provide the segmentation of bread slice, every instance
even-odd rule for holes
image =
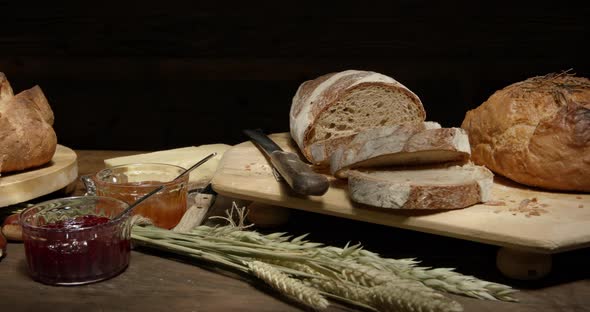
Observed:
[[[329,166],[331,156],[339,147],[348,146],[355,139],[357,135],[366,131],[370,131],[373,129],[367,129],[351,135],[319,141],[310,145],[309,150],[314,161],[314,164],[322,166]],[[409,129],[414,129],[414,131],[420,131],[428,129],[433,129],[442,128],[438,122],[426,121],[426,122],[402,124]],[[394,129],[401,125],[396,125],[395,126],[391,126],[388,128]],[[386,128],[388,127],[375,127],[378,128]]]
[[[375,72],[355,70],[348,70],[341,72],[328,74],[303,83],[298,89],[293,99],[290,114],[290,125],[291,135],[306,158],[314,164],[319,162],[311,153],[310,146],[317,142],[349,136],[366,129],[384,126],[390,126],[403,123],[419,123],[425,121],[425,111],[419,98],[406,87],[392,78]]]
[[[336,149],[331,156],[330,165],[331,172],[335,177],[345,178],[349,168],[418,165],[452,162],[463,162],[469,159],[470,153],[470,147],[467,133],[461,128],[439,128],[423,130],[413,125],[398,125],[398,126],[379,128],[367,130],[360,133],[347,145],[343,145]]]
[[[442,166],[384,170],[350,170],[348,177],[350,198],[355,202],[383,208],[404,209],[453,209],[462,208],[490,200],[493,181],[493,173],[486,168],[469,163],[461,166],[451,165],[442,165]]]
[[[329,166],[330,162],[330,158],[333,153],[341,146],[345,146],[349,144],[356,136],[356,134],[347,136],[325,140],[314,143],[310,145],[309,150],[312,160],[315,165],[324,166]]]
[[[13,96],[12,89],[5,76],[1,73],[0,78],[0,155],[4,155],[5,159],[2,168],[2,172],[19,171],[46,164],[53,158],[57,145],[57,139],[56,134],[52,127],[53,119],[53,114],[41,89],[37,86]]]

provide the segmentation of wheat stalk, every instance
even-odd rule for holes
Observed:
[[[408,279],[417,280],[428,286],[441,291],[468,296],[480,299],[510,301],[518,301],[511,296],[518,291],[506,285],[484,281],[471,276],[464,275],[454,271],[452,268],[437,268],[433,269],[424,267],[418,267],[413,264],[405,264],[394,259],[390,259],[382,258],[376,254],[364,250],[360,253],[364,255],[358,258],[358,262],[374,266],[377,268],[391,272],[400,277]]]
[[[430,311],[459,312],[463,310],[459,303],[440,294],[418,282],[417,281],[404,281],[391,282],[370,288],[369,294],[369,298],[370,305],[381,311],[411,312],[418,311]]]
[[[358,285],[351,285],[347,283],[343,283],[336,280],[328,279],[324,279],[313,278],[309,279],[305,279],[305,283],[320,290],[337,296],[342,298],[346,298],[350,300],[366,304],[370,307],[370,302],[366,301],[369,297],[370,292],[368,288]]]
[[[329,306],[329,302],[319,293],[317,289],[307,286],[299,280],[290,277],[266,263],[259,261],[248,262],[248,267],[254,275],[281,293],[299,302],[315,309],[321,310],[326,308]]]
[[[323,249],[325,258],[339,257],[344,261],[353,261],[370,266],[382,271],[387,271],[402,278],[420,281],[424,284],[437,290],[455,294],[464,295],[480,299],[510,301],[514,302],[518,300],[511,296],[518,291],[505,285],[480,280],[472,276],[467,276],[456,272],[451,268],[438,268],[434,269],[415,266],[418,262],[413,259],[396,259],[382,258],[378,254],[359,248],[353,250],[349,250],[330,246]]]
[[[257,276],[278,291],[305,304],[319,309],[327,305],[326,297],[365,308],[382,310],[401,309],[401,311],[459,311],[461,307],[458,303],[441,295],[437,290],[491,300],[513,300],[510,296],[515,290],[507,286],[483,281],[471,276],[465,276],[446,268],[434,269],[419,267],[414,259],[393,259],[383,258],[377,254],[363,249],[360,245],[350,245],[340,248],[307,241],[305,235],[293,238],[285,233],[275,233],[264,235],[255,231],[245,230],[248,226],[241,221],[231,221],[230,225],[217,227],[199,226],[188,232],[177,233],[151,226],[134,226],[132,230],[132,239],[136,243],[207,261]],[[242,218],[246,215],[242,213],[238,218]],[[231,218],[231,212],[228,216],[228,222]]]

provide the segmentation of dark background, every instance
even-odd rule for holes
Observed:
[[[373,70],[391,76],[413,90],[423,101],[429,120],[439,121],[444,126],[459,126],[467,110],[478,106],[497,89],[532,76],[571,69],[580,76],[590,77],[589,22],[590,10],[585,1],[524,2],[432,1],[411,1],[336,3],[318,2],[314,4],[276,1],[274,5],[261,5],[251,1],[208,3],[164,1],[102,3],[82,2],[61,7],[55,1],[38,4],[22,1],[0,2],[0,71],[5,73],[17,92],[37,84],[42,87],[54,110],[59,143],[73,148],[153,150],[220,142],[235,144],[245,140],[241,132],[244,128],[258,127],[270,132],[289,131],[288,114],[292,97],[300,83],[326,73],[348,69]]]

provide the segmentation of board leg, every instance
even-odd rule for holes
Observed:
[[[288,222],[290,215],[290,209],[288,208],[272,205],[265,204],[257,202],[252,202],[248,207],[248,216],[247,214],[248,221],[254,224],[258,227],[265,228],[271,228],[280,226]]]
[[[502,274],[510,278],[520,280],[538,280],[550,273],[552,266],[552,255],[537,253],[515,249],[505,247],[501,247],[497,252],[496,263],[497,267]]]

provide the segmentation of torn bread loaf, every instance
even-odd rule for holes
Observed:
[[[350,136],[363,130],[377,127],[397,125],[403,123],[419,123],[425,121],[425,112],[419,97],[403,85],[392,78],[375,72],[355,70],[348,70],[341,72],[327,74],[301,84],[293,99],[290,112],[290,125],[291,135],[306,158],[312,163],[316,164],[320,162],[313,154],[311,150],[312,145],[319,142]]]
[[[428,127],[418,124],[403,124],[397,126],[378,128],[367,130],[360,133],[348,144],[339,146],[331,155],[330,168],[332,174],[339,178],[345,178],[348,170],[352,168],[394,166],[421,165],[451,162],[464,162],[470,158],[470,147],[468,137],[464,130],[459,128],[438,128]]]
[[[1,172],[19,171],[43,165],[51,161],[57,146],[57,139],[55,131],[52,127],[54,119],[53,113],[40,87],[36,86],[15,95],[5,75],[0,72],[0,158],[4,159]]]
[[[390,170],[370,170],[366,169],[350,170],[348,176],[349,193],[352,200],[359,203],[385,208],[402,209],[454,209],[467,207],[478,203],[487,201],[491,199],[491,189],[493,181],[493,173],[484,167],[475,165],[469,163],[461,166],[451,165],[442,165],[431,167],[398,168]]]

